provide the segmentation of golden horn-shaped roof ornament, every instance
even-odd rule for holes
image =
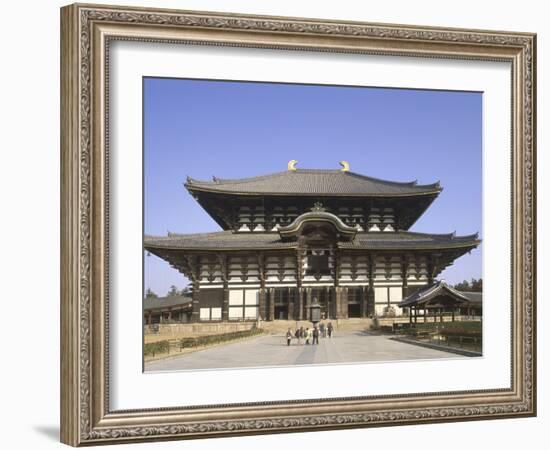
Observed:
[[[288,171],[296,171],[296,164],[299,162],[296,160],[290,160],[287,165]]]
[[[343,167],[340,170],[344,172],[349,172],[350,168],[350,166],[349,162],[343,160],[338,163]]]

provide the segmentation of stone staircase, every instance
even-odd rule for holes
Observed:
[[[273,321],[264,321],[260,323],[260,327],[266,330],[272,334],[283,334],[290,328],[294,331],[297,327],[312,328],[312,323],[308,321],[284,320],[275,320]],[[336,332],[345,332],[364,331],[370,329],[372,323],[372,319],[366,318],[352,318],[348,319],[338,319],[330,320]],[[324,320],[323,323],[328,324],[329,320]]]

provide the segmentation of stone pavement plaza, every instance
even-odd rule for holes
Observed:
[[[302,339],[302,345],[297,345],[297,340],[293,339],[290,347],[286,346],[286,341],[283,335],[266,335],[253,339],[210,348],[165,359],[145,363],[145,371],[160,371],[271,366],[286,366],[316,364],[387,361],[421,359],[457,358],[457,355],[443,351],[426,348],[391,340],[388,336],[376,335],[365,332],[342,332],[330,338],[319,338],[319,345],[305,345]]]

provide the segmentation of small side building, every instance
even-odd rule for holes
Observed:
[[[409,319],[411,324],[419,321],[426,322],[443,322],[445,317],[450,317],[453,322],[457,316],[465,317],[471,320],[480,320],[482,313],[482,292],[470,292],[460,291],[447,284],[444,280],[440,280],[430,285],[420,289],[403,299],[399,305],[402,308],[408,308],[410,311]]]
[[[144,316],[144,324],[150,326],[159,324],[182,323],[186,323],[191,321],[193,308],[191,295],[174,295],[176,296],[159,297],[149,296],[145,297],[143,306]]]

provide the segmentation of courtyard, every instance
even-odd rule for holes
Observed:
[[[427,359],[454,358],[460,357],[453,353],[418,346],[392,340],[389,336],[374,334],[362,331],[341,332],[330,338],[319,338],[319,345],[298,344],[297,339],[292,339],[291,345],[287,347],[284,335],[265,335],[249,340],[214,347],[161,360],[145,363],[145,371],[163,371],[232,368],[278,366],[288,366],[318,364],[349,363]]]

